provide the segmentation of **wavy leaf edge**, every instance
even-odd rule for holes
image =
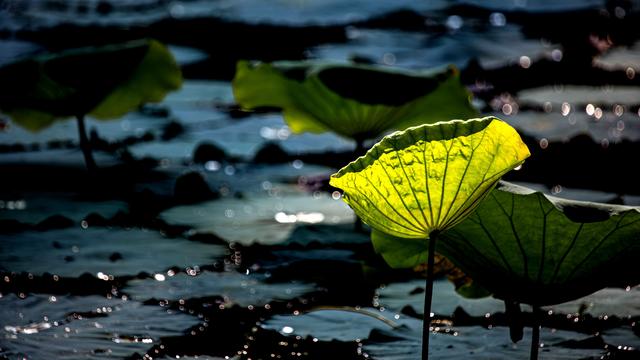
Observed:
[[[345,191],[343,198],[366,223],[380,231],[399,237],[408,238],[428,238],[432,231],[442,231],[458,223],[471,212],[490,191],[502,175],[523,163],[530,154],[528,149],[515,130],[503,121],[495,117],[490,116],[484,118],[464,120],[454,120],[432,124],[425,124],[399,131],[385,137],[362,156],[353,161],[331,176],[330,184]],[[370,184],[365,187],[376,187],[368,176],[378,174],[388,180],[387,188],[395,190],[395,205],[391,204],[380,191],[376,189],[382,207],[378,208],[374,200],[369,199],[356,183],[359,173]],[[401,184],[405,179],[413,196],[408,192],[407,196],[415,213],[410,210],[395,184],[395,177],[391,176],[379,160],[394,151],[403,174],[399,175]],[[406,160],[400,160],[401,153],[405,148],[418,147],[420,143],[426,144],[424,150],[416,150],[424,155],[418,162],[424,170],[424,176],[412,171],[411,180],[403,164]],[[487,167],[468,175],[474,154],[483,144],[488,141],[483,149],[488,150],[476,161],[474,166],[482,164]],[[459,152],[457,160],[452,160],[456,172],[452,173],[453,179],[446,178],[450,154],[455,144]],[[439,168],[444,168],[444,174],[433,173],[427,164],[433,160],[426,160],[427,153],[436,154]],[[423,189],[418,190],[427,198],[418,198],[411,182],[419,181]],[[368,207],[382,215],[377,217],[365,211],[363,207]],[[432,196],[430,190],[433,186],[440,193]],[[358,198],[366,200],[367,205],[358,204]],[[460,198],[458,195],[463,184],[465,185]],[[435,176],[435,183],[429,183],[429,179]],[[506,149],[502,141],[508,139]],[[488,139],[484,137],[490,128]],[[451,143],[450,148],[446,148],[446,143]],[[373,166],[381,168],[376,171]],[[388,218],[383,221],[377,218]],[[466,149],[466,155],[461,149]],[[352,199],[352,194],[358,194]]]

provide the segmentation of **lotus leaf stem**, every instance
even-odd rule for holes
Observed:
[[[429,340],[431,317],[431,309],[433,289],[435,255],[435,247],[438,234],[436,230],[430,233],[428,240],[428,253],[427,274],[425,296],[422,341],[422,360],[428,360]]]
[[[532,316],[532,340],[531,345],[530,360],[537,360],[540,346],[540,331],[541,323],[540,318],[541,312],[540,307],[534,306]]]
[[[84,115],[78,115],[76,118],[77,120],[81,151],[82,151],[87,168],[90,173],[94,173],[97,168],[97,166],[92,154],[91,145],[86,133],[85,121],[84,120]]]
[[[514,343],[516,343],[523,339],[523,333],[524,327],[520,305],[518,302],[510,300],[505,300],[505,313],[507,317],[507,321],[509,326],[509,330],[511,341]]]

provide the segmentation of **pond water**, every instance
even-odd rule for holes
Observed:
[[[368,235],[353,231],[354,214],[327,183],[336,161],[350,155],[355,143],[332,134],[293,134],[277,111],[241,113],[235,108],[231,83],[225,77],[195,72],[161,102],[130,113],[118,121],[88,120],[88,127],[117,150],[95,152],[97,163],[103,170],[99,179],[87,177],[77,139],[77,123],[63,120],[35,134],[0,118],[0,359],[30,359],[175,358],[188,359],[325,358],[401,360],[419,358],[424,280],[419,273],[389,270],[372,250]],[[62,23],[136,26],[153,24],[163,19],[185,20],[196,15],[240,23],[248,28],[261,24],[306,26],[316,24],[344,27],[345,41],[308,43],[303,52],[306,58],[345,62],[353,58],[386,66],[419,68],[455,65],[462,69],[497,69],[562,56],[564,39],[540,37],[522,17],[559,12],[570,15],[606,7],[603,1],[516,0],[512,1],[380,1],[132,0],[29,0],[0,0],[0,66],[45,49],[48,44],[26,39],[26,30],[40,34]],[[595,85],[547,81],[542,85],[487,95],[479,83],[467,83],[477,96],[474,103],[483,114],[500,116],[537,144],[554,147],[585,135],[598,149],[612,149],[619,143],[636,150],[640,139],[639,84]],[[608,288],[572,302],[546,308],[549,326],[543,326],[541,359],[640,359],[640,287]],[[529,327],[521,343],[511,343],[502,315],[505,303],[492,297],[472,301],[459,296],[452,284],[442,277],[435,282],[434,316],[442,322],[431,338],[433,358],[498,359],[526,358],[529,350]],[[604,179],[614,185],[596,188],[524,178],[516,180],[534,189],[572,199],[640,205],[640,193],[618,190],[622,178]],[[621,70],[630,81],[640,69],[638,38],[588,60],[608,70]],[[184,69],[216,59],[225,49],[198,48],[179,43],[168,46]],[[361,22],[399,10],[410,10],[424,17],[424,29],[412,30],[399,25],[365,26]],[[225,154],[196,163],[196,153],[203,143],[215,146]],[[184,187],[199,194],[201,202],[181,196],[179,182],[194,174]],[[628,152],[623,160],[632,165],[638,154]],[[467,9],[487,11],[482,18]],[[640,16],[636,6],[627,16]]]

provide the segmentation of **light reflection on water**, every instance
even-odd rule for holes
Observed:
[[[11,294],[0,299],[0,318],[5,325],[3,337],[1,354],[11,359],[17,359],[26,356],[31,359],[48,359],[53,355],[67,359],[99,358],[106,354],[118,358],[124,358],[136,352],[145,352],[153,342],[164,336],[181,335],[181,330],[198,323],[198,318],[164,310],[158,307],[144,306],[134,301],[108,300],[99,296],[77,297],[61,296],[56,303],[51,303],[46,296],[32,295],[21,301]]]
[[[307,213],[301,212],[294,214],[288,214],[284,212],[279,212],[275,214],[275,220],[280,223],[297,223],[295,222],[313,224],[323,222],[325,218],[324,214],[315,212]]]
[[[489,1],[469,0],[446,1],[442,0],[419,2],[408,0],[383,0],[374,2],[363,0],[345,2],[338,0],[288,1],[232,0],[213,1],[209,0],[195,0],[180,2],[160,2],[152,0],[114,0],[107,2],[72,0],[58,2],[39,0],[22,1],[18,0],[8,0],[2,8],[8,15],[20,15],[38,23],[56,23],[62,21],[69,21],[79,23],[144,23],[168,17],[185,18],[206,14],[212,14],[226,18],[254,23],[262,22],[288,24],[303,24],[308,23],[331,24],[362,20],[368,17],[399,9],[409,9],[422,12],[432,12],[445,9],[449,6],[457,4],[469,4],[480,5],[496,11],[527,10],[532,12],[544,10],[563,11],[599,7],[603,4],[601,0],[573,0],[560,2],[551,0],[505,1],[493,0]],[[495,27],[508,21],[495,14],[490,20]],[[18,27],[19,21],[10,18],[8,24]]]
[[[2,267],[12,271],[29,271],[36,275],[54,271],[59,276],[78,276],[86,272],[106,281],[118,275],[133,275],[143,271],[151,272],[161,270],[169,266],[190,266],[209,263],[216,257],[222,256],[226,250],[224,246],[195,243],[182,239],[170,239],[151,231],[98,228],[83,229],[78,226],[77,228],[41,232],[31,231],[15,234],[0,234],[0,263]],[[148,251],[153,244],[153,252]]]

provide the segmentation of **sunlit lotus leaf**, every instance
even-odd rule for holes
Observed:
[[[161,101],[168,92],[180,88],[182,81],[181,72],[174,58],[165,46],[154,40],[142,40],[122,44],[71,50],[57,54],[41,56],[9,64],[0,69],[0,110],[10,116],[15,123],[30,130],[40,130],[50,125],[58,119],[88,115],[98,119],[111,119],[120,117],[144,103]]]
[[[460,82],[458,71],[452,67],[437,71],[419,72],[360,65],[336,65],[301,62],[264,63],[252,64],[246,61],[240,61],[237,66],[233,87],[236,100],[242,107],[250,109],[269,106],[283,109],[284,118],[294,133],[331,131],[348,138],[361,140],[375,137],[393,129],[404,129],[411,126],[448,120],[454,118],[467,118],[477,116],[477,112],[470,104],[470,94]]]
[[[437,249],[496,296],[505,299],[538,306],[555,304],[579,298],[608,286],[640,284],[640,268],[636,262],[640,257],[640,208],[565,200],[553,197],[513,184],[501,183],[466,220],[443,234]]]
[[[453,227],[471,213],[505,173],[518,166],[530,155],[528,149],[514,129],[503,121],[493,117],[463,121],[458,120],[414,127],[387,136],[369,150],[366,155],[359,158],[331,176],[330,184],[344,191],[344,199],[362,220],[376,230],[402,238],[421,239],[426,250],[427,244],[426,240],[433,231],[440,232]],[[407,240],[406,246],[418,246],[415,240]],[[406,243],[397,243],[399,247]]]

